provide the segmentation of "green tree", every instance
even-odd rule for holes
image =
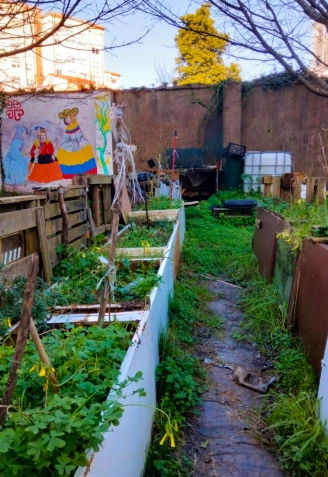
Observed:
[[[215,26],[214,21],[211,15],[210,4],[204,4],[192,14],[187,14],[180,18],[187,28],[180,29],[175,37],[176,45],[180,53],[176,60],[178,77],[175,80],[178,85],[182,85],[199,83],[204,84],[216,84],[227,79],[240,80],[240,70],[238,65],[233,63],[229,66],[224,65],[222,55],[225,51],[227,47],[227,42],[224,38],[228,40],[228,36],[219,33]],[[204,32],[204,36],[200,33]]]

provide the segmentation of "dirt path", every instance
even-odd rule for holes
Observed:
[[[262,398],[259,393],[238,385],[232,378],[232,370],[221,368],[215,364],[223,363],[231,365],[236,364],[245,367],[250,370],[260,370],[265,364],[250,344],[234,340],[232,335],[240,330],[240,322],[242,315],[237,306],[240,289],[215,282],[210,282],[208,286],[215,295],[215,300],[209,304],[209,309],[225,321],[223,333],[215,336],[206,329],[201,329],[196,351],[197,356],[203,360],[208,359],[213,360],[208,366],[209,376],[208,389],[203,396],[203,403],[200,407],[200,414],[191,425],[193,429],[188,439],[186,446],[188,453],[194,462],[194,477],[282,477],[286,475],[281,471],[275,458],[255,436],[250,423],[251,409],[259,404]]]

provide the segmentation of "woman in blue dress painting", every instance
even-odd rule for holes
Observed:
[[[24,184],[27,178],[29,161],[27,157],[24,155],[23,150],[24,141],[27,134],[27,129],[23,126],[18,126],[15,130],[14,136],[10,144],[9,149],[3,161],[3,165],[5,178],[4,183],[10,185],[15,185]]]

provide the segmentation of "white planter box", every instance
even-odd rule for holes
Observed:
[[[155,371],[159,361],[158,346],[158,339],[161,330],[166,328],[168,323],[168,315],[169,297],[173,294],[174,280],[176,273],[185,231],[185,222],[184,207],[175,213],[178,219],[166,248],[158,273],[162,278],[162,282],[150,292],[150,310],[138,312],[126,312],[123,320],[140,320],[137,332],[134,336],[133,344],[129,348],[122,364],[120,377],[121,381],[133,376],[140,370],[143,374],[143,379],[136,383],[132,383],[128,388],[129,394],[138,388],[144,388],[147,395],[141,398],[137,395],[127,397],[122,401],[124,405],[128,405],[118,427],[111,428],[104,436],[102,447],[97,453],[89,452],[90,464],[88,468],[80,468],[75,472],[75,477],[140,477],[144,468],[147,450],[151,437],[151,432],[156,403],[156,392]],[[89,315],[87,320],[91,322],[96,321],[97,315]],[[116,318],[122,322],[121,313],[116,313]]]

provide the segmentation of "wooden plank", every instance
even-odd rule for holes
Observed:
[[[308,177],[306,188],[306,202],[312,202],[314,197],[315,178],[311,177]]]
[[[88,231],[89,227],[88,223],[87,223],[78,227],[72,228],[74,229],[69,230],[68,237],[69,245],[75,240],[79,237],[84,236],[87,231]],[[58,246],[57,245],[61,244],[61,236],[60,234],[48,239],[48,244],[49,250],[56,250],[54,249]]]
[[[318,178],[317,185],[317,196],[319,204],[323,204],[325,200],[325,192],[326,178]]]
[[[25,202],[30,201],[34,201],[38,199],[44,201],[45,199],[44,195],[26,195],[22,196],[4,197],[0,197],[0,204],[8,204]]]
[[[112,176],[104,175],[92,175],[88,176],[88,184],[91,185],[97,185],[112,184],[113,180],[113,178]]]
[[[272,184],[273,182],[273,176],[269,175],[265,176],[263,178],[263,183],[266,184]]]
[[[263,192],[264,197],[269,197],[271,194],[271,183],[268,184],[264,183],[264,194]]]
[[[11,281],[15,278],[19,276],[22,276],[27,277],[28,274],[31,266],[32,260],[32,256],[30,255],[23,258],[10,263],[5,267],[4,274],[7,279]],[[38,256],[38,252],[32,255]]]
[[[172,220],[176,220],[179,212],[179,209],[168,209],[164,210],[150,210],[148,213],[150,221],[163,220],[163,219]],[[144,211],[137,211],[135,212],[130,212],[129,214],[129,218],[132,219],[145,219],[146,221],[146,212]]]
[[[37,232],[37,228],[35,227],[36,228],[32,228],[25,230],[24,234],[25,250],[26,255],[30,255],[34,253],[39,251],[39,242]]]
[[[295,176],[295,181],[293,185],[293,199],[295,203],[298,202],[301,198],[302,181],[302,177],[298,176]]]
[[[61,240],[61,235],[59,235],[49,240],[48,239],[48,244],[50,259],[53,268],[55,266],[59,263],[59,260],[56,251],[56,247],[61,243],[60,238]],[[79,236],[76,231],[76,233],[79,238],[78,237],[75,241],[73,236],[70,237],[70,230],[69,235],[69,240],[73,240],[67,245],[76,249],[80,248],[81,244],[87,245],[87,239],[85,235],[85,234],[88,229],[88,224],[85,224],[85,225],[80,227],[83,227],[87,227],[85,232],[83,236],[81,238],[81,229],[82,228],[78,227],[79,231]],[[71,229],[73,230],[71,231],[75,230],[77,229]],[[49,242],[51,242],[50,246]]]
[[[93,239],[96,235],[96,231],[92,215],[91,209],[89,207],[87,210],[87,215],[90,227],[91,236]]]
[[[328,237],[310,237],[310,240],[314,243],[328,243]]]
[[[0,214],[0,236],[11,235],[30,228],[36,227],[36,222],[35,209],[28,209],[24,210],[19,210],[2,214]]]
[[[116,256],[133,257],[138,257],[142,258],[147,257],[158,258],[158,259],[162,258],[166,249],[166,247],[149,247],[146,252],[144,248],[142,247],[137,247],[135,248],[117,248],[116,251]]]
[[[69,214],[68,219],[68,223],[69,229],[78,224],[86,221],[87,219],[87,213],[84,209],[84,211],[80,211],[72,214]],[[62,231],[62,220],[63,219],[59,218],[58,219],[54,219],[46,221],[46,230],[47,236],[57,233]]]
[[[55,204],[49,204],[44,206],[44,209],[45,219],[49,219],[61,215],[61,212],[60,207],[58,203],[53,203]],[[85,210],[86,206],[84,200],[80,199],[76,200],[68,201],[66,205],[68,213],[74,212],[80,210]]]
[[[277,197],[280,198],[281,184],[281,178],[280,176],[277,176],[273,177],[273,189],[272,193],[273,197]]]
[[[83,196],[85,193],[85,188],[83,188],[79,186],[72,187],[74,188],[65,189],[64,187],[64,199],[68,199]],[[53,201],[58,201],[58,191],[49,191],[48,194],[48,200]]]
[[[129,217],[130,212],[132,212],[132,208],[130,200],[128,194],[126,184],[124,183],[122,187],[122,206],[121,210],[123,218],[125,223],[128,223]]]
[[[103,185],[102,189],[103,201],[103,202],[104,224],[107,225],[111,223],[111,209],[112,201],[111,186],[109,185]]]
[[[46,282],[50,283],[52,276],[52,271],[49,253],[47,237],[46,233],[44,213],[43,209],[38,209],[35,211],[37,224],[40,243],[42,258],[43,266],[45,277]]]
[[[100,217],[99,198],[99,189],[98,185],[94,185],[91,187],[92,203],[92,212],[94,223],[96,228],[100,226]]]
[[[104,225],[97,227],[95,230],[95,236],[102,234],[104,234],[105,230],[105,225]]]

